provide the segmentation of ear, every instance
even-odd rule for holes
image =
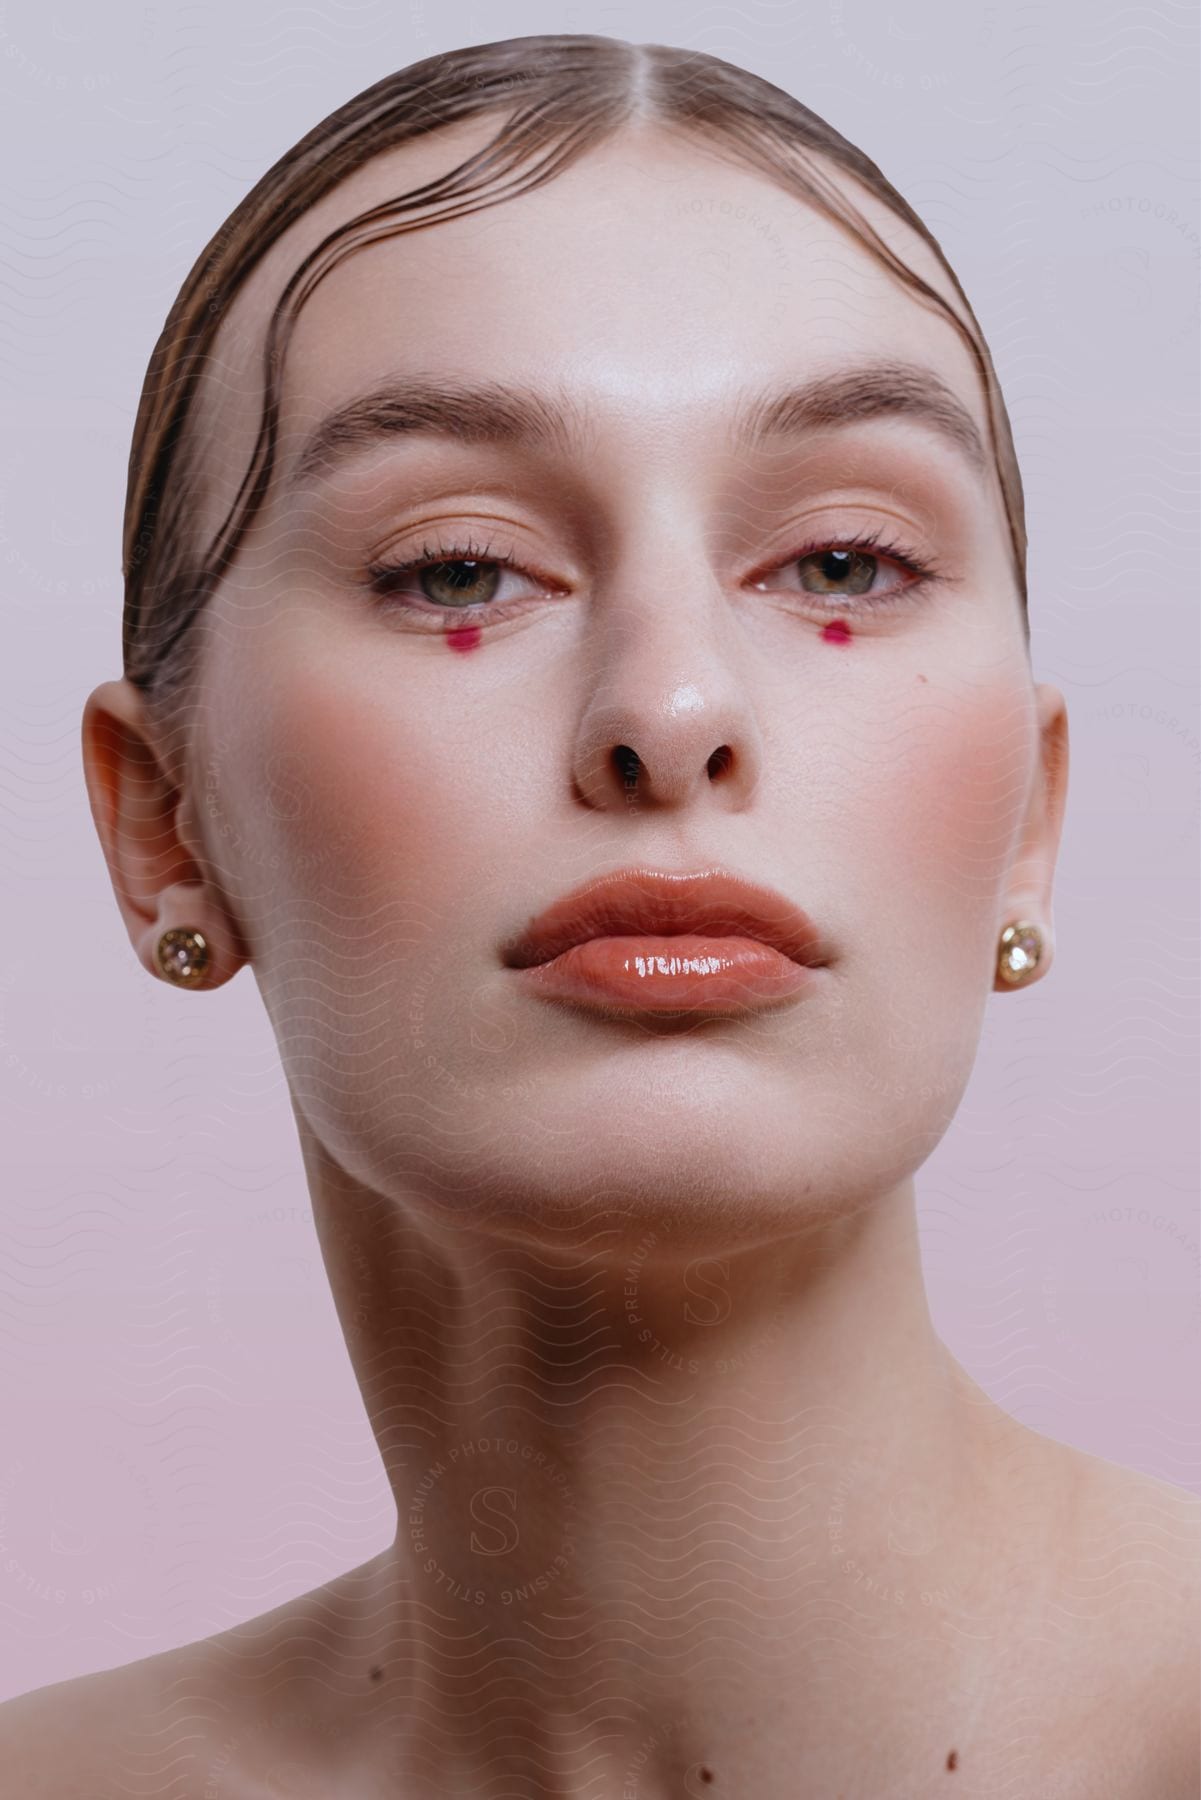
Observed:
[[[1054,957],[1053,908],[1053,885],[1065,810],[1069,765],[1067,707],[1061,692],[1051,684],[1039,683],[1034,687],[1039,733],[1039,758],[1031,789],[1026,818],[1004,895],[1004,912],[997,924],[997,937],[1011,921],[1028,919],[1039,927],[1044,947],[1035,973],[1013,987],[1028,987],[1047,974]],[[1012,987],[994,974],[994,990],[1013,991]]]
[[[226,900],[207,875],[180,829],[186,793],[173,779],[155,744],[155,733],[141,691],[126,678],[100,684],[87,699],[82,720],[82,755],[89,802],[115,895],[135,952],[146,970],[164,980],[154,952],[161,933],[172,926],[201,931],[211,949],[204,987],[222,986],[250,956]]]

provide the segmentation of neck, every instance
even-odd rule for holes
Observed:
[[[336,1652],[369,1696],[367,1736],[381,1747],[403,1741],[415,1767],[452,1769],[465,1792],[503,1774],[539,1800],[755,1792],[770,1800],[865,1766],[865,1710],[895,1780],[898,1732],[911,1739],[915,1717],[929,1720],[916,1760],[965,1754],[1012,1571],[994,1469],[1012,1463],[1020,1431],[955,1364],[930,1325],[909,1180],[854,1212],[754,1246],[690,1255],[682,1230],[639,1228],[618,1243],[608,1216],[591,1249],[533,1248],[465,1226],[365,1189],[334,1164],[301,1125],[317,1223],[348,1345],[398,1509],[396,1541],[373,1563]]]

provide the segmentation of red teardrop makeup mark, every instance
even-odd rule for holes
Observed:
[[[827,642],[846,643],[852,641],[852,635],[849,627],[844,620],[837,619],[827,623],[822,630],[822,639]]]
[[[481,641],[482,628],[477,625],[449,630],[445,634],[445,640],[449,650],[461,652],[467,652],[476,649]]]

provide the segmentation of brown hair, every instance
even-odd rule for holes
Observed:
[[[226,571],[267,490],[274,459],[280,363],[296,314],[312,289],[341,258],[378,239],[494,205],[545,182],[634,118],[704,137],[706,147],[754,168],[847,228],[898,280],[942,309],[970,349],[982,380],[997,472],[1006,510],[1027,646],[1026,539],[1023,492],[1007,413],[987,345],[963,290],[931,232],[871,160],[810,109],[768,81],[708,54],[658,44],[638,45],[598,35],[546,34],[469,46],[427,58],[381,80],[333,111],[264,173],[198,258],[174,302],[150,359],[131,442],[123,542],[125,674],[162,707],[188,686],[194,670],[192,623]],[[501,114],[496,136],[446,175],[359,215],[332,232],[296,269],[277,304],[267,332],[265,400],[258,438],[238,496],[211,546],[197,545],[192,524],[205,451],[188,419],[223,316],[257,262],[289,226],[339,182],[379,153],[476,114]],[[858,210],[826,179],[819,158],[853,176],[929,244],[961,302],[966,324],[934,289],[901,262]],[[525,178],[503,179],[525,163]]]

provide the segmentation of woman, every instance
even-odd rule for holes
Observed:
[[[153,354],[135,430],[127,512],[125,674],[90,695],[82,725],[88,790],[124,922],[150,975],[214,989],[249,964],[279,1038],[327,1270],[399,1512],[394,1544],[321,1590],[198,1645],[21,1697],[0,1713],[15,1792],[98,1796],[738,1797],[988,1795],[1180,1799],[1196,1790],[1196,1501],[1182,1490],[1059,1445],[1009,1418],[962,1370],[931,1328],[916,1240],[914,1177],[952,1119],[972,1067],[986,1002],[1046,976],[1068,759],[1063,695],[1030,672],[1022,492],[1004,405],[975,315],[930,233],[870,160],[780,89],[708,56],[581,35],[480,45],[416,64],[342,106],[267,173],[196,262]],[[306,787],[284,804],[265,772],[282,752],[306,758]]]

